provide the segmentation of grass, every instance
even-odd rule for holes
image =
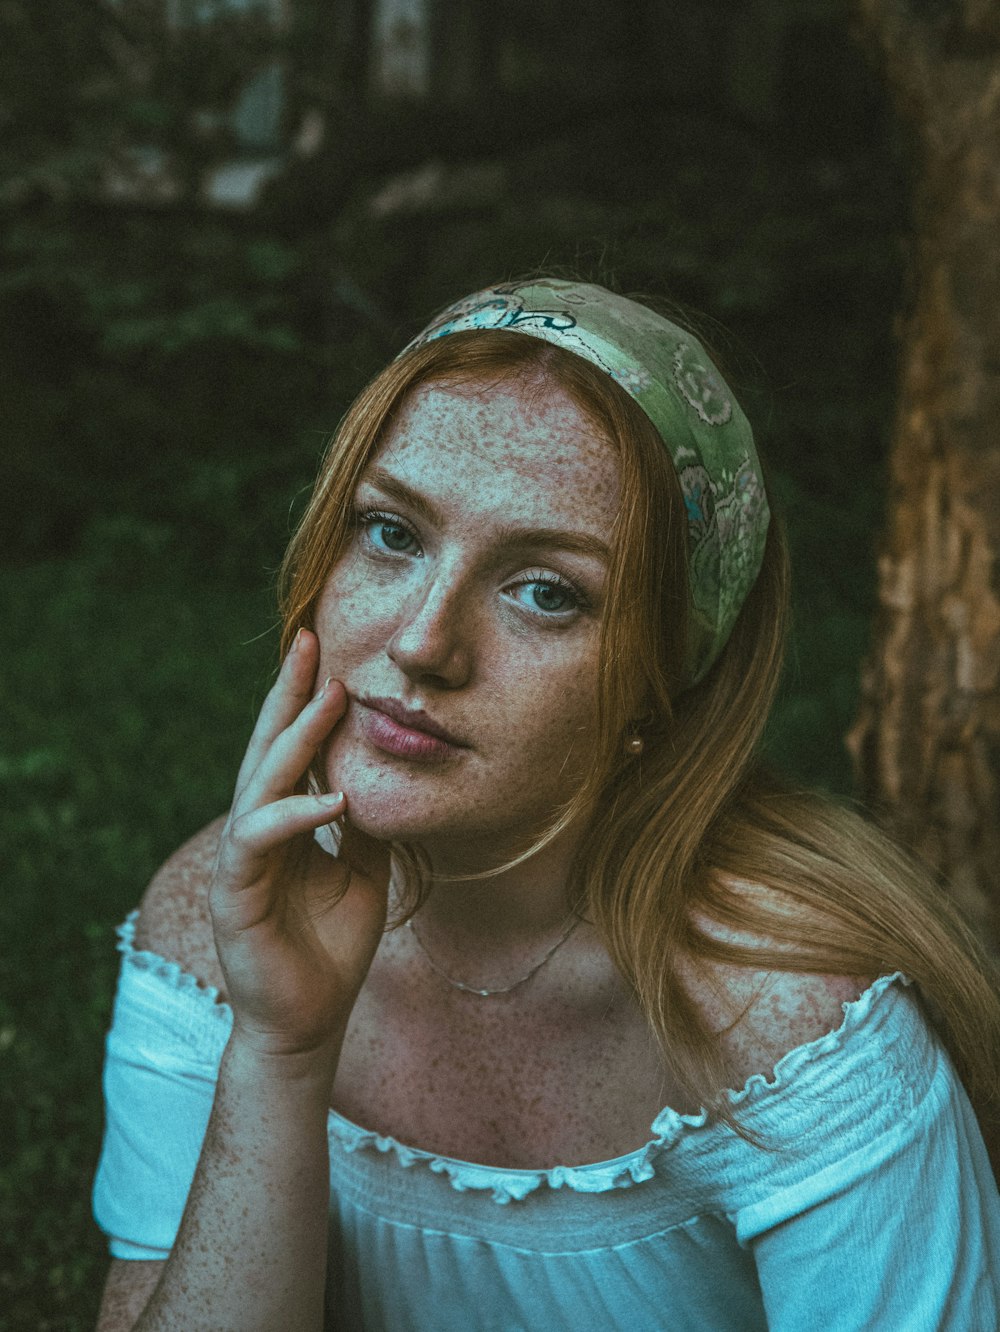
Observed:
[[[6,731],[0,756],[0,831],[6,859],[0,903],[0,935],[5,941],[0,969],[0,1133],[11,1154],[0,1178],[0,1328],[39,1332],[92,1327],[106,1259],[103,1240],[89,1219],[89,1192],[101,1131],[99,1069],[116,969],[111,928],[135,902],[155,867],[181,840],[227,805],[233,775],[269,671],[275,640],[260,630],[271,622],[264,575],[256,593],[165,560],[141,560],[130,566],[103,557],[83,562],[55,561],[0,576],[0,610],[8,644],[0,669],[0,700]]]

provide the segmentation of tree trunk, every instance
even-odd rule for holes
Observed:
[[[871,655],[863,670],[861,710],[848,739],[863,793],[889,827],[934,865],[992,950],[1000,946],[1000,356],[1000,17],[995,0],[858,0],[865,37],[878,51],[897,109],[911,133],[915,162],[909,308],[902,321],[901,378],[891,453],[887,528],[879,560],[879,606]]]

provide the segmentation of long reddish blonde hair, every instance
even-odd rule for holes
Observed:
[[[914,981],[985,1125],[1000,1100],[1000,1006],[995,968],[949,899],[925,871],[856,812],[811,794],[791,790],[765,776],[755,757],[781,671],[788,606],[788,562],[781,524],[772,522],[760,575],[717,662],[696,688],[682,688],[688,594],[686,520],[677,476],[652,422],[616,383],[584,359],[522,333],[459,332],[421,346],[390,364],[356,399],[332,440],[310,503],[288,549],[281,572],[282,654],[301,625],[311,627],[317,601],[348,535],[357,483],[406,393],[426,382],[481,386],[512,379],[550,380],[568,393],[618,455],[622,500],[611,537],[608,607],[602,628],[596,750],[589,778],[517,859],[524,859],[589,810],[575,860],[573,885],[577,907],[596,927],[660,1041],[665,1060],[693,1103],[707,1105],[742,1132],[719,1092],[728,1085],[721,1043],[691,998],[681,976],[719,963],[758,969],[874,977],[900,969]],[[393,847],[410,883],[409,913],[428,891],[427,865],[411,847]],[[645,751],[638,761],[625,753],[624,736],[634,727],[636,699],[643,698]],[[708,920],[757,942],[737,944],[702,924]]]

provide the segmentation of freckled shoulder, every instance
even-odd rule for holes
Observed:
[[[843,1004],[857,999],[874,978],[870,977],[746,968],[713,962],[701,962],[684,967],[684,985],[712,1030],[720,1034],[730,1087],[739,1090],[753,1074],[761,1073],[769,1077],[784,1054],[839,1028],[844,1020]],[[747,946],[776,946],[773,940],[725,926],[697,914],[695,924],[706,934],[721,941]],[[747,891],[764,893],[768,890],[756,885],[739,885]]]
[[[215,857],[226,816],[221,816],[207,825],[174,852],[153,877],[142,899],[135,934],[135,948],[149,950],[177,964],[204,983],[222,989],[223,979],[216,952],[208,902],[208,893]]]

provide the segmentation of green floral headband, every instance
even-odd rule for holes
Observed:
[[[601,368],[643,408],[662,437],[679,477],[688,518],[691,607],[686,684],[698,683],[718,657],[760,569],[770,516],[760,467],[749,422],[697,338],[646,307],[595,285],[544,279],[524,284],[502,285],[473,294],[443,311],[405,350],[458,331],[502,329],[526,334],[565,348]]]

